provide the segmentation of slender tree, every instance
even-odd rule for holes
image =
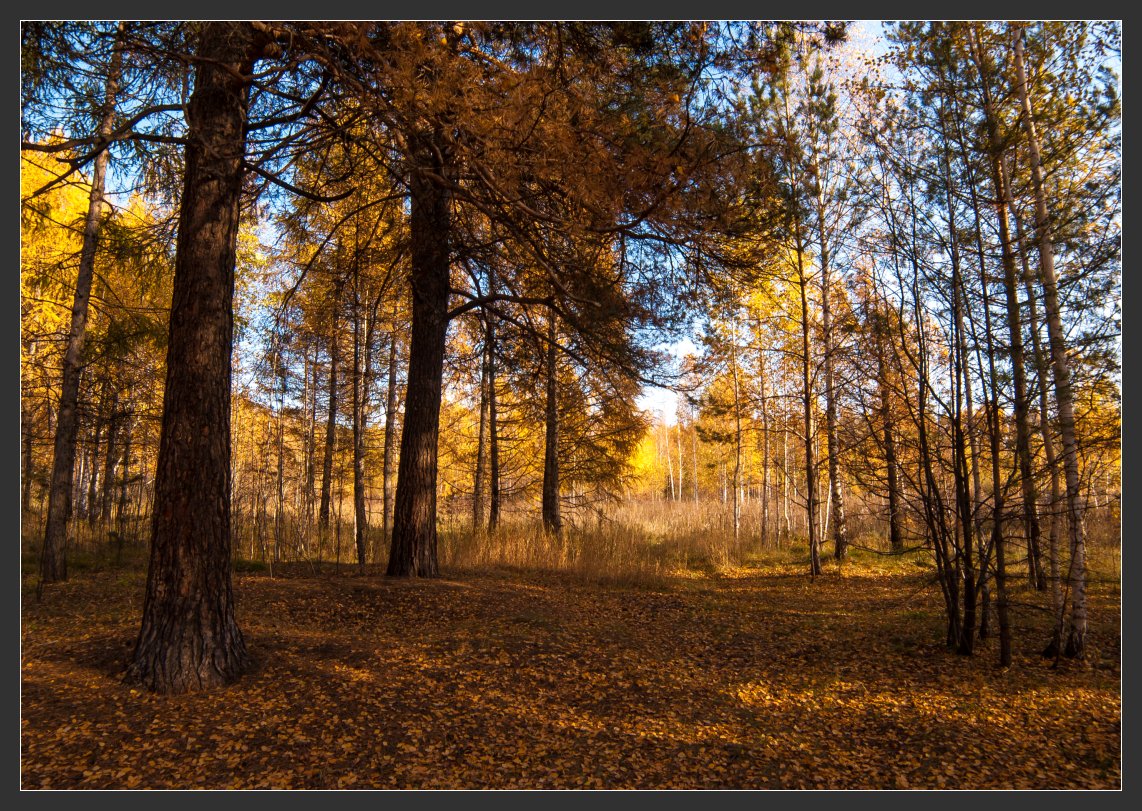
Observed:
[[[113,130],[116,113],[116,100],[122,67],[121,26],[110,58],[98,129],[102,144],[94,160],[88,208],[83,227],[83,239],[74,293],[67,344],[63,359],[60,395],[57,412],[47,518],[40,564],[41,582],[52,582],[67,579],[66,555],[68,523],[71,517],[80,381],[90,299],[100,232],[105,213],[104,192],[110,155],[107,142]]]

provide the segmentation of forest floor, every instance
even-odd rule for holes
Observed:
[[[1044,615],[1014,595],[1015,662],[1006,673],[996,666],[996,640],[990,639],[970,659],[946,651],[939,594],[926,572],[834,570],[812,582],[799,568],[736,569],[636,584],[587,582],[569,575],[492,568],[457,572],[433,581],[398,581],[369,572],[278,566],[275,571],[235,574],[238,617],[257,666],[234,685],[205,694],[164,697],[143,693],[119,681],[139,623],[145,575],[136,568],[81,572],[37,596],[25,587],[22,632],[22,787],[35,788],[1118,788],[1120,784],[1119,584],[1093,584],[1089,662],[1055,666],[1037,655],[1047,635]]]

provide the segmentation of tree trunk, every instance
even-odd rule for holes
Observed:
[[[791,519],[790,512],[788,454],[788,415],[782,414],[782,435],[783,443],[782,468],[782,495],[784,526],[784,534],[787,538],[791,532]],[[783,385],[783,394],[786,389]]]
[[[386,399],[386,414],[384,434],[383,485],[384,508],[382,520],[385,539],[389,539],[395,492],[394,459],[396,447],[396,414],[398,403],[397,378],[397,342],[394,330],[390,337]]]
[[[488,348],[488,410],[489,423],[488,427],[489,479],[489,507],[488,532],[494,532],[499,524],[501,504],[501,489],[499,456],[498,411],[495,359],[496,337],[496,323],[494,313],[488,312],[486,344]],[[489,295],[496,295],[496,273],[494,267],[489,267]]]
[[[161,436],[156,472],[150,561],[141,627],[127,678],[157,692],[178,693],[229,683],[246,669],[250,660],[235,618],[230,569],[230,408],[233,323],[232,303],[248,98],[248,77],[256,57],[254,32],[250,23],[216,22],[202,25],[196,63],[195,89],[189,103],[185,172],[177,241]]]
[[[1012,203],[1009,184],[1003,158],[999,132],[992,104],[989,86],[985,76],[982,80],[984,92],[984,111],[989,139],[993,185],[996,194],[995,207],[998,220],[1006,306],[1014,391],[1014,412],[1016,432],[1016,452],[1019,466],[1024,518],[1028,542],[1028,563],[1030,579],[1035,588],[1045,591],[1046,581],[1042,571],[1040,529],[1038,514],[1038,499],[1030,455],[1029,398],[1027,392],[1021,320],[1017,292],[1017,277],[1008,216],[1008,210]],[[989,70],[981,41],[979,43],[980,61],[984,71]]]
[[[678,501],[682,501],[684,497],[683,490],[683,469],[684,465],[682,439],[682,425],[681,414],[677,412],[677,440],[678,462]]]
[[[556,317],[553,311],[548,316],[546,401],[545,412],[545,439],[544,472],[542,488],[542,519],[544,530],[557,538],[561,537],[562,531],[559,496],[559,468],[558,445],[559,422],[557,388],[557,346]],[[669,458],[670,449],[668,440],[667,453]]]
[[[363,572],[367,563],[367,520],[365,498],[364,461],[365,400],[368,384],[368,345],[371,338],[369,324],[365,326],[364,334],[365,346],[362,354],[361,306],[359,256],[355,251],[354,262],[354,311],[353,338],[354,344],[352,377],[353,401],[353,477],[355,542],[358,566]]]
[[[822,325],[824,348],[824,358],[827,448],[831,508],[833,516],[834,558],[840,560],[846,557],[848,552],[848,534],[843,491],[840,479],[839,444],[837,432],[837,411],[833,357],[834,353],[830,295],[831,291],[828,243],[826,237],[826,227],[823,201],[818,198],[818,215],[820,254],[822,307]]]
[[[806,490],[806,517],[807,531],[810,554],[810,572],[812,577],[821,573],[821,567],[816,524],[816,494],[815,490],[816,468],[814,457],[813,433],[812,396],[810,373],[810,353],[809,322],[810,316],[807,297],[808,282],[803,265],[803,253],[799,236],[796,252],[801,309],[802,347],[802,392]]]
[[[109,421],[105,413],[108,387],[105,379],[101,386],[100,400],[98,409],[91,415],[91,440],[86,464],[87,476],[86,496],[83,500],[83,510],[82,514],[87,520],[89,524],[94,524],[98,516],[96,505],[99,483],[99,466],[98,462],[104,431],[104,427]]]
[[[991,552],[995,557],[996,607],[1000,635],[1000,666],[1008,666],[1011,661],[1010,634],[1006,588],[1005,541],[1003,529],[1005,498],[1001,479],[1000,436],[1001,428],[998,397],[999,380],[996,372],[994,343],[992,339],[991,309],[981,228],[981,217],[974,184],[969,183],[974,215],[981,287],[983,297],[987,360],[989,365],[987,379],[990,383],[987,413],[991,456],[993,503],[992,515]],[[981,577],[986,584],[988,564],[985,557],[980,562]]]
[[[1027,136],[1036,205],[1036,226],[1039,242],[1040,275],[1055,384],[1056,402],[1059,413],[1059,424],[1063,448],[1063,464],[1066,487],[1068,526],[1070,534],[1071,559],[1068,577],[1072,600],[1071,616],[1065,650],[1066,656],[1084,658],[1087,626],[1084,506],[1081,491],[1071,378],[1059,303],[1049,216],[1043,182],[1039,142],[1034,121],[1024,64],[1022,27],[1017,27],[1015,41],[1015,58],[1018,91],[1023,113],[1023,126]]]
[[[693,435],[692,448],[693,452],[694,486],[694,502],[697,506],[699,502],[699,482],[698,475],[699,471],[698,458],[698,437],[696,419],[693,428]]]
[[[489,399],[487,390],[489,377],[488,358],[489,346],[485,340],[481,355],[481,370],[479,408],[480,413],[477,446],[477,455],[473,481],[473,533],[478,535],[484,530],[485,496],[485,484],[487,464],[487,430]]]
[[[1063,502],[1054,438],[1051,431],[1048,387],[1049,371],[1048,361],[1041,342],[1039,317],[1031,267],[1027,257],[1028,252],[1019,218],[1014,216],[1016,227],[1016,238],[1020,246],[1024,288],[1028,300],[1034,362],[1038,379],[1036,390],[1039,409],[1039,425],[1050,482],[1048,546],[1048,568],[1054,624],[1051,639],[1043,652],[1044,657],[1055,658],[1062,650],[1062,635],[1064,619],[1064,599],[1061,589],[1059,564],[1060,532],[1062,523],[1059,519],[1059,507]]]
[[[991,307],[982,238],[980,214],[973,186],[972,192],[981,289],[983,293],[984,333],[986,337],[987,375],[981,375],[987,400],[985,409],[988,427],[992,481],[992,525],[989,553],[995,556],[996,607],[1000,629],[1001,661],[1010,657],[1010,646],[1006,592],[1005,550],[1006,542],[1003,530],[1006,506],[1001,474],[1000,437],[1001,429],[998,398],[998,377],[996,372],[994,343],[992,339]],[[990,595],[987,586],[989,567],[988,555],[981,555],[979,562],[981,590],[984,602],[979,625],[981,638],[987,636]],[[965,644],[969,649],[961,652],[970,653],[970,643],[965,638]]]
[[[53,582],[67,579],[67,526],[71,517],[73,480],[76,447],[78,398],[90,294],[94,276],[94,267],[103,215],[105,179],[110,153],[105,147],[94,159],[91,190],[84,226],[79,266],[73,300],[67,346],[63,357],[60,399],[57,412],[52,471],[49,488],[48,509],[40,567],[41,582]],[[102,137],[110,136],[114,124],[116,100],[121,69],[121,49],[118,39],[111,58],[99,132]]]
[[[741,405],[739,372],[737,358],[738,341],[737,336],[737,323],[735,318],[733,324],[731,352],[731,367],[733,387],[734,403],[735,435],[735,463],[732,482],[733,490],[733,537],[736,552],[740,541],[741,503],[741,470],[742,448]]]
[[[767,544],[769,532],[770,474],[770,444],[768,406],[764,357],[759,351],[759,370],[760,402],[762,426],[762,476],[761,495],[762,499],[761,512],[761,540],[763,547]]]
[[[902,528],[902,497],[897,468],[894,422],[892,413],[884,345],[886,338],[883,332],[888,327],[884,325],[879,325],[875,343],[877,356],[878,385],[881,415],[883,428],[888,491],[890,548],[893,553],[900,554],[904,551]]]
[[[278,373],[280,379],[279,402],[277,411],[276,472],[274,542],[272,560],[274,564],[280,561],[282,539],[285,527],[284,504],[284,425],[285,421],[284,402],[288,377],[288,369],[281,366],[280,353],[278,359],[279,366]]]
[[[118,391],[113,391],[110,404],[110,409],[102,485],[99,515],[101,521],[106,522],[110,519],[112,508],[112,497],[114,488],[115,468],[118,457],[118,437],[122,416],[118,409]]]
[[[341,285],[338,281],[334,286],[332,305],[332,328],[330,334],[330,363],[326,431],[323,464],[323,473],[319,514],[319,526],[323,534],[328,529],[329,524],[333,458],[336,438],[336,421],[338,404],[337,391],[337,382],[339,359],[339,310],[341,302]]]
[[[31,487],[34,474],[33,433],[31,421],[26,414],[21,426],[23,434],[23,472],[21,502],[22,510],[26,511],[30,509]]]
[[[116,508],[116,521],[117,531],[121,540],[125,534],[128,502],[128,488],[131,466],[131,442],[132,438],[131,425],[132,420],[130,412],[126,412],[124,416],[125,424],[122,457],[122,470],[119,482],[118,502]]]
[[[316,465],[316,437],[317,385],[317,350],[314,346],[314,358],[311,363],[306,355],[307,379],[307,399],[305,404],[306,418],[306,461],[304,503],[307,537],[307,544],[314,516]]]
[[[433,181],[429,174],[444,175],[448,173],[443,155],[447,148],[438,132],[415,151],[420,165],[413,167],[411,179],[411,244],[412,322],[404,425],[402,436],[390,557],[387,572],[390,576],[438,577],[436,510],[439,419],[442,393],[442,377],[448,320],[447,311],[450,289],[450,192]]]
[[[981,532],[977,534],[979,486],[978,459],[975,453],[971,379],[969,371],[970,361],[964,324],[964,309],[966,300],[959,249],[960,242],[952,184],[950,146],[948,140],[944,107],[941,102],[940,115],[945,201],[948,217],[948,243],[950,248],[952,269],[952,307],[953,311],[951,359],[953,366],[954,389],[953,460],[958,522],[961,540],[960,554],[962,559],[964,615],[964,634],[974,634],[975,610],[978,588],[975,553]],[[972,490],[973,473],[975,486]]]

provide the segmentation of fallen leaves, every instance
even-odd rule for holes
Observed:
[[[22,783],[25,788],[980,788],[991,787],[1112,788],[1120,786],[1119,678],[1114,668],[1050,667],[1028,646],[1009,673],[996,670],[987,643],[976,658],[958,657],[943,650],[936,594],[921,595],[902,606],[901,595],[917,591],[905,575],[821,578],[811,586],[802,578],[745,571],[732,576],[669,582],[657,590],[583,584],[565,576],[489,571],[449,581],[392,581],[376,576],[308,576],[285,568],[286,577],[236,576],[239,620],[259,665],[232,687],[205,694],[168,698],[135,691],[117,681],[138,624],[138,603],[124,597],[142,581],[92,574],[48,590],[42,603],[26,600],[23,645]],[[1117,594],[1095,593],[1092,636],[1110,650],[1117,644]],[[1025,628],[1018,637],[1037,642],[1036,629]]]

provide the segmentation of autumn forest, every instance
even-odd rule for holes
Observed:
[[[20,372],[21,774],[22,788],[516,788],[944,789],[1120,787],[1121,24],[1117,22],[558,22],[26,21],[21,24]]]

